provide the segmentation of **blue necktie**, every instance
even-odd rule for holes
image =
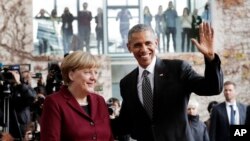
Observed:
[[[235,112],[233,108],[233,105],[230,105],[231,112],[230,115],[231,120],[230,118],[230,123],[231,125],[235,125]]]
[[[153,95],[151,86],[150,81],[148,77],[149,72],[146,70],[144,70],[142,76],[143,76],[142,87],[142,91],[143,101],[144,107],[148,114],[151,119],[152,119],[153,109]]]

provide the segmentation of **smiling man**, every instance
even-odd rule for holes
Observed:
[[[113,120],[112,121],[113,130],[115,134],[130,134],[132,138],[137,139],[137,141],[192,141],[194,140],[191,134],[186,112],[187,104],[191,93],[193,92],[202,96],[209,96],[218,94],[222,91],[223,85],[223,74],[220,67],[220,60],[217,54],[214,53],[213,40],[213,29],[207,24],[201,24],[200,31],[201,42],[199,44],[196,40],[192,39],[193,42],[198,49],[205,57],[205,75],[202,76],[195,72],[187,62],[180,60],[162,60],[156,56],[156,50],[158,47],[158,39],[151,27],[143,24],[137,24],[129,30],[128,38],[128,42],[127,46],[129,51],[133,54],[138,63],[138,67],[122,79],[120,83],[120,90],[123,100],[119,117]]]

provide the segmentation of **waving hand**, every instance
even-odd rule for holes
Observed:
[[[207,23],[201,23],[199,28],[200,44],[197,40],[193,38],[191,40],[196,47],[208,60],[212,61],[214,58],[214,53],[215,55],[214,51],[213,42],[214,32],[211,26]]]

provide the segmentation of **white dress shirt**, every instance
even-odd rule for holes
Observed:
[[[239,125],[240,123],[240,118],[238,117],[240,117],[238,108],[236,102],[236,101],[232,103],[226,102],[226,106],[227,114],[229,122],[230,124],[231,118],[231,113],[230,115],[231,111],[230,105],[233,105],[234,112],[235,114],[234,113],[235,117],[235,125]]]

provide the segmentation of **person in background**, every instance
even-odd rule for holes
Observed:
[[[170,34],[172,35],[173,45],[174,50],[176,53],[176,18],[178,17],[177,12],[175,9],[172,1],[169,1],[167,10],[166,11],[165,10],[163,14],[166,26],[166,30],[167,42],[167,52],[169,52],[169,46],[170,38]]]
[[[208,2],[205,4],[204,11],[203,10],[202,15],[201,18],[202,16],[202,21],[205,22],[206,22],[210,24],[211,24],[211,11],[210,2]]]
[[[94,89],[97,81],[98,75],[98,69],[100,68],[101,62],[94,56],[87,52],[79,51],[75,51],[64,58],[61,65],[62,79],[63,77],[64,84],[59,91],[51,95],[47,96],[44,102],[42,114],[40,122],[41,124],[41,128],[40,137],[41,141],[63,141],[98,140],[113,141],[113,137],[110,125],[110,120],[107,106],[105,101],[103,97],[95,93]]]
[[[161,59],[156,56],[156,50],[158,46],[158,40],[154,31],[150,26],[143,24],[137,24],[130,29],[128,36],[128,42],[127,46],[129,51],[133,54],[138,63],[138,67],[121,79],[120,84],[120,91],[122,99],[122,104],[119,116],[112,120],[112,125],[114,134],[129,134],[138,141],[192,141],[194,140],[190,130],[187,115],[187,104],[192,92],[201,96],[210,96],[220,94],[223,88],[223,73],[220,67],[220,60],[218,55],[214,52],[213,41],[213,29],[206,23],[200,25],[200,33],[201,41],[199,44],[197,40],[191,39],[201,53],[204,55],[205,61],[205,71],[204,76],[197,73],[186,61],[180,60],[165,60]]]
[[[195,99],[190,99],[187,107],[188,119],[191,130],[191,132],[193,136],[195,141],[209,141],[209,137],[207,128],[206,126],[199,118],[198,110],[199,104]]]
[[[158,49],[160,53],[161,51],[161,40],[162,38],[163,47],[165,47],[165,37],[166,25],[163,18],[164,18],[163,15],[163,9],[161,4],[158,8],[158,12],[155,16],[155,22],[156,24],[155,31],[159,40],[159,47]]]
[[[144,24],[151,26],[151,24],[153,17],[148,6],[146,6],[145,5],[143,14],[144,18]]]
[[[246,125],[250,126],[250,105],[247,106],[246,120],[245,125]]]
[[[38,49],[39,55],[45,55],[47,52],[48,46],[49,48],[49,43],[47,38],[42,36],[43,37],[40,37],[42,33],[40,33],[38,32],[40,31],[38,27],[37,39],[38,37]],[[39,13],[35,16],[35,20],[36,19],[38,20],[38,24],[39,26],[39,22],[44,22],[44,20],[47,21],[51,19],[50,16],[51,16],[49,12],[42,8],[43,9],[40,9]]]
[[[44,8],[40,9],[39,13],[34,17],[37,19],[50,19],[50,13],[44,9],[42,9]]]
[[[210,140],[213,141],[230,141],[230,125],[243,125],[245,124],[246,116],[246,106],[243,104],[237,101],[237,94],[238,96],[236,85],[234,82],[230,81],[225,81],[227,82],[224,82],[224,91],[225,102],[223,102],[213,107],[213,109],[211,114],[210,131],[209,129]]]
[[[113,97],[109,99],[108,98],[107,105],[108,103],[110,118],[112,119],[118,117],[120,112],[121,105],[119,99],[118,99],[114,97]]]
[[[183,9],[183,14],[180,19],[182,28],[182,40],[181,42],[182,52],[189,52],[190,50],[190,45],[191,33],[191,29],[192,17],[190,16],[190,12],[188,8],[187,7]],[[185,39],[186,41],[186,49],[185,46]]]
[[[8,118],[5,112],[4,117],[0,116],[1,126],[6,129],[7,127],[11,136],[17,140],[21,140],[24,136],[25,132],[25,130],[29,122],[31,122],[31,114],[30,107],[32,104],[34,100],[36,94],[35,90],[31,87],[29,83],[23,80],[27,80],[22,77],[27,77],[23,74],[27,74],[27,75],[29,79],[29,71],[26,71],[22,73],[21,74],[20,70],[9,70],[8,73],[11,77],[10,76],[11,79],[6,80],[2,86],[0,83],[0,92],[5,91],[4,95],[8,96],[8,103],[9,107],[8,111],[9,113]],[[0,100],[0,107],[4,107],[4,102]],[[7,123],[7,119],[9,120],[9,123]],[[6,110],[1,108],[0,110]],[[4,123],[1,122],[4,121]]]
[[[95,17],[96,28],[95,29],[96,33],[96,37],[97,43],[98,54],[100,54],[100,48],[102,48],[102,53],[104,53],[104,49],[103,34],[103,29],[104,31],[103,26],[103,12],[102,8],[98,8],[97,11],[97,15]]]
[[[65,7],[64,10],[63,14],[61,15],[62,23],[61,29],[63,37],[63,38],[64,54],[68,53],[70,50],[70,45],[72,40],[73,32],[73,28],[72,23],[74,19],[73,15],[70,13],[72,12],[70,12],[68,7]]]
[[[46,90],[46,94],[49,95],[59,90],[62,85],[63,85],[63,81],[61,73],[61,68],[60,70],[59,62],[50,62],[48,65],[48,72],[46,80],[46,84],[45,88]]]
[[[198,15],[198,10],[196,9],[194,9],[192,16],[192,25],[191,34],[192,38],[194,38],[198,40],[198,42],[200,42],[199,33],[199,26],[202,22],[202,20],[201,16]],[[195,50],[195,48],[193,44],[191,47],[191,51],[194,52]]]
[[[85,2],[83,4],[83,10],[78,12],[78,31],[80,39],[81,42],[82,40],[82,46],[85,46],[86,47],[86,51],[89,52],[90,50],[90,45],[89,47],[90,41],[91,28],[92,12],[87,9],[88,8],[88,4],[89,3]]]
[[[213,107],[217,105],[219,103],[216,101],[212,101],[210,102],[209,103],[207,109],[209,114],[209,118],[204,122],[206,124],[208,132],[209,132],[211,119],[210,116],[211,118],[211,114]]]
[[[119,116],[120,112],[121,105],[119,99],[118,99],[114,97],[110,97],[112,98],[108,99],[107,103],[109,108],[108,108],[111,120],[112,119],[114,119]],[[114,140],[121,141],[130,141],[130,136],[128,135],[120,135],[122,136],[117,136],[113,137],[116,139]]]
[[[132,16],[130,12],[127,8],[122,8],[121,11],[119,11],[117,15],[116,20],[117,22],[119,19],[120,23],[120,24],[119,28],[121,37],[122,39],[122,41],[121,48],[122,46],[125,50],[127,41],[127,36],[130,26],[130,19],[132,19]]]

